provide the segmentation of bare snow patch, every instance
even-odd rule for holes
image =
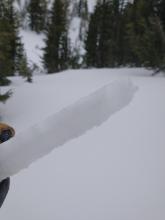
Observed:
[[[29,64],[33,65],[37,65],[37,66],[40,70],[41,73],[43,70],[43,64],[42,60],[43,54],[43,50],[42,50],[45,46],[44,40],[45,36],[43,33],[37,34],[35,32],[28,30],[20,30],[20,35],[24,44],[25,50],[26,51],[29,63]]]

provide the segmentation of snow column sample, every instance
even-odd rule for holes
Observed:
[[[51,152],[53,149],[62,145],[69,141],[82,135],[87,131],[92,128],[100,125],[110,117],[114,113],[126,106],[130,103],[137,89],[130,80],[126,80],[117,80],[97,90],[91,94],[86,97],[82,98],[73,104],[70,105],[39,123],[28,129],[22,132],[21,132],[12,139],[0,145],[0,181],[5,178],[9,176],[13,175],[17,173],[21,170],[28,167],[31,163]]]

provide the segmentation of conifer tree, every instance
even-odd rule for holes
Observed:
[[[0,102],[4,103],[11,97],[12,93],[12,92],[10,89],[9,91],[3,94],[0,92]]]
[[[113,66],[120,66],[124,64],[124,47],[125,41],[124,43],[125,29],[125,17],[124,13],[126,1],[124,0],[113,0],[112,5],[112,11],[113,29],[112,40],[114,43],[113,49],[114,57]]]
[[[98,1],[93,14],[91,15],[88,32],[87,31],[86,50],[86,63],[88,67],[94,66],[95,67],[114,67],[124,65],[129,65],[138,67],[143,66],[156,69],[165,69],[165,45],[164,14],[162,11],[165,4],[163,0],[151,0],[147,1],[143,0],[135,0],[131,3],[123,0],[102,0]]]
[[[47,1],[45,0],[30,0],[29,7],[28,5],[29,21],[31,29],[39,33],[40,32],[44,30],[45,28],[46,23],[47,7]]]
[[[164,59],[165,50],[165,46],[163,34],[163,30],[159,19],[155,14],[154,6],[153,1],[151,1],[135,0],[133,4],[129,9],[130,10],[130,14],[129,21],[127,25],[127,39],[129,43],[130,53],[131,54],[133,59],[130,61],[133,63],[137,66],[144,66],[149,67],[156,68],[161,65]]]
[[[88,5],[87,0],[79,0],[78,9],[78,16],[81,18],[88,19]]]
[[[26,54],[24,54],[21,60],[19,70],[19,74],[25,78],[26,78],[26,81],[30,83],[32,82],[32,71],[28,64]]]
[[[97,67],[98,63],[98,55],[97,57],[98,51],[98,40],[99,40],[98,36],[100,24],[100,9],[101,5],[98,0],[93,13],[91,14],[90,18],[89,27],[87,33],[87,38],[85,42],[86,56],[85,58],[87,67]]]
[[[158,9],[159,14],[158,15],[163,25],[163,27],[165,32],[165,1],[163,0],[161,0],[159,4],[159,11]]]
[[[18,34],[18,30],[16,16],[13,6],[13,1],[11,0],[2,0],[0,3],[0,76],[1,84],[6,83],[9,81],[5,78],[10,75],[13,75],[15,71],[15,66],[16,50],[18,39],[19,39]]]
[[[89,20],[89,16],[88,5],[87,0],[81,0],[79,1],[78,10],[78,14],[81,20],[80,24],[79,37],[80,41],[84,41],[85,40],[85,36],[87,31]]]
[[[75,17],[79,16],[78,13],[78,5],[79,5],[77,1],[78,0],[70,0],[70,3],[72,7],[71,8],[69,15],[70,18],[69,19],[71,20]]]
[[[16,69],[20,76],[24,77],[25,79],[26,77],[26,81],[31,83],[32,81],[32,73],[33,71],[31,67],[30,69],[28,62],[26,54],[24,50],[24,46],[21,42],[21,40],[19,46],[17,49],[17,54],[16,65]]]
[[[93,66],[93,65],[97,67],[114,67],[120,65],[122,59],[121,58],[122,54],[121,52],[122,40],[122,35],[123,27],[121,22],[122,20],[122,14],[121,7],[123,3],[123,1],[116,0],[110,1],[112,0],[101,0],[103,1],[98,1],[93,14],[91,15],[91,19],[89,25],[89,29],[87,34],[86,47],[87,54],[86,56],[87,66]]]
[[[52,73],[61,71],[67,69],[69,64],[69,52],[67,24],[68,3],[66,0],[55,0],[53,4],[53,5],[51,13],[50,23],[47,31],[46,46],[44,49],[44,57],[43,57],[45,68],[47,69],[48,73]]]

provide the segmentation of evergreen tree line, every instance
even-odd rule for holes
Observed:
[[[70,21],[75,16],[81,20],[79,30],[79,42],[85,42],[85,38],[86,34],[88,19],[89,21],[88,5],[87,0],[72,1],[66,0],[55,0],[54,2],[48,18],[48,26],[46,30],[46,36],[44,52],[43,61],[45,67],[48,73],[52,73],[59,72],[66,69],[73,68],[80,68],[81,66],[80,57],[79,44],[73,51],[71,48],[69,36],[68,36]],[[72,14],[69,10],[70,2],[73,6]]]
[[[98,0],[93,13],[91,14],[89,19],[88,8],[87,10],[88,5],[86,0],[80,0],[77,5],[78,11],[77,9],[78,16],[82,18],[82,23],[88,21],[88,29],[84,28],[80,28],[80,36],[86,36],[83,39],[86,51],[84,58],[83,64],[86,68],[95,67],[99,68],[108,67],[119,67],[123,66],[140,67],[144,67],[151,68],[157,71],[165,69],[165,0],[136,0],[132,1],[120,0]],[[48,26],[47,33],[46,46],[44,49],[44,54],[43,61],[48,72],[49,73],[58,72],[65,69],[77,67],[82,67],[77,64],[79,58],[70,53],[69,49],[68,28],[68,2],[63,0],[56,0],[54,3],[50,18],[50,23]]]
[[[24,46],[19,35],[19,29],[23,22],[22,23],[23,16],[27,17],[28,24],[30,29],[38,33],[44,32],[46,35],[44,52],[43,61],[45,67],[48,73],[57,72],[66,69],[75,65],[76,61],[75,55],[71,55],[70,44],[70,40],[68,36],[69,23],[70,15],[69,10],[69,6],[70,0],[54,0],[50,10],[50,1],[44,0],[35,0],[25,1],[25,8],[19,12],[21,14],[17,14],[13,6],[14,0],[1,0],[0,3],[0,86],[9,84],[10,82],[7,77],[15,75],[16,73],[25,77],[26,77],[28,82],[32,82],[32,75],[33,69],[29,67]],[[76,10],[77,16],[82,17],[81,32],[83,32],[83,20],[87,19],[87,0],[79,0]],[[17,1],[19,4],[19,0]]]
[[[0,86],[8,85],[10,81],[7,76],[14,76],[16,73],[26,78],[28,82],[32,82],[32,76],[33,68],[29,67],[24,46],[19,35],[19,27],[23,24],[22,20],[27,14],[28,20],[28,24],[30,29],[38,33],[45,32],[47,37],[45,41],[46,45],[44,49],[44,54],[43,59],[44,65],[48,73],[57,72],[69,68],[75,61],[73,63],[74,58],[71,56],[70,43],[68,36],[69,14],[68,10],[69,6],[69,0],[54,0],[51,10],[49,8],[51,3],[46,0],[35,0],[25,1],[25,5],[22,11],[21,10],[19,15],[15,10],[13,6],[14,0],[1,0],[0,3]],[[85,18],[85,13],[83,9],[85,6],[87,9],[87,0],[79,0],[78,6],[76,10],[79,17]],[[0,101],[4,102],[12,95],[11,90],[4,94],[3,95],[0,90]],[[22,3],[18,0],[17,3],[19,4]]]
[[[31,72],[28,66],[27,61],[26,55],[24,50],[23,45],[19,36],[18,29],[19,25],[18,21],[17,16],[14,9],[12,0],[1,0],[0,3],[0,86],[7,85],[11,82],[10,81],[7,77],[9,76],[13,76],[16,72],[20,75],[27,77],[28,81],[31,81]],[[8,93],[2,94],[0,92],[0,101],[5,102],[5,100],[9,98],[11,94],[11,91],[6,92]]]
[[[165,0],[135,0],[131,2],[124,0],[98,0],[93,12],[90,16],[88,10],[88,0],[54,0],[50,10],[50,5],[47,0],[30,0],[27,5],[28,22],[30,29],[38,33],[44,32],[46,36],[45,43],[45,48],[43,48],[43,63],[48,73],[58,72],[69,68],[86,67],[86,68],[95,67],[99,68],[106,67],[135,66],[133,67],[146,67],[154,69],[157,71],[165,69]],[[13,7],[13,0],[0,0],[0,86],[6,85],[10,82],[7,77],[16,74],[25,76],[30,83],[32,80],[32,68],[29,67],[25,51],[18,31],[20,24],[19,17]],[[76,49],[76,52],[71,50],[69,35],[69,24],[71,17],[70,4],[74,2],[72,17],[77,16],[80,18],[81,22],[79,33],[79,38],[83,43],[85,47],[86,53],[83,57],[82,67],[79,61],[79,48]],[[9,92],[1,96],[3,101],[12,93]]]
[[[10,83],[10,81],[5,77],[15,75],[16,72],[20,75],[27,77],[27,81],[31,81],[31,72],[29,67],[28,66],[26,54],[25,52],[23,42],[22,44],[21,39],[19,36],[19,32],[18,30],[19,26],[19,22],[17,18],[17,15],[14,9],[13,4],[13,0],[1,0],[0,3],[0,85],[6,85]]]
[[[86,63],[87,67],[117,67],[124,66],[147,67],[160,70],[165,68],[165,0],[135,0],[131,3],[123,0],[101,0],[98,1],[94,11],[91,16],[86,41]]]

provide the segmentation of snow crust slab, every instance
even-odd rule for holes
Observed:
[[[82,135],[87,131],[95,127],[99,126],[108,119],[111,115],[120,110],[129,104],[133,98],[137,87],[129,80],[119,79],[121,80],[116,80],[111,83],[107,85],[102,87],[86,97],[84,97],[53,115],[47,118],[40,123],[22,132],[21,132],[12,139],[7,142],[3,143],[0,147],[0,181],[9,176],[11,176],[17,173],[21,170],[27,168],[30,164],[34,162],[38,159],[51,152],[55,148],[60,146],[64,144],[70,140],[74,139]]]

